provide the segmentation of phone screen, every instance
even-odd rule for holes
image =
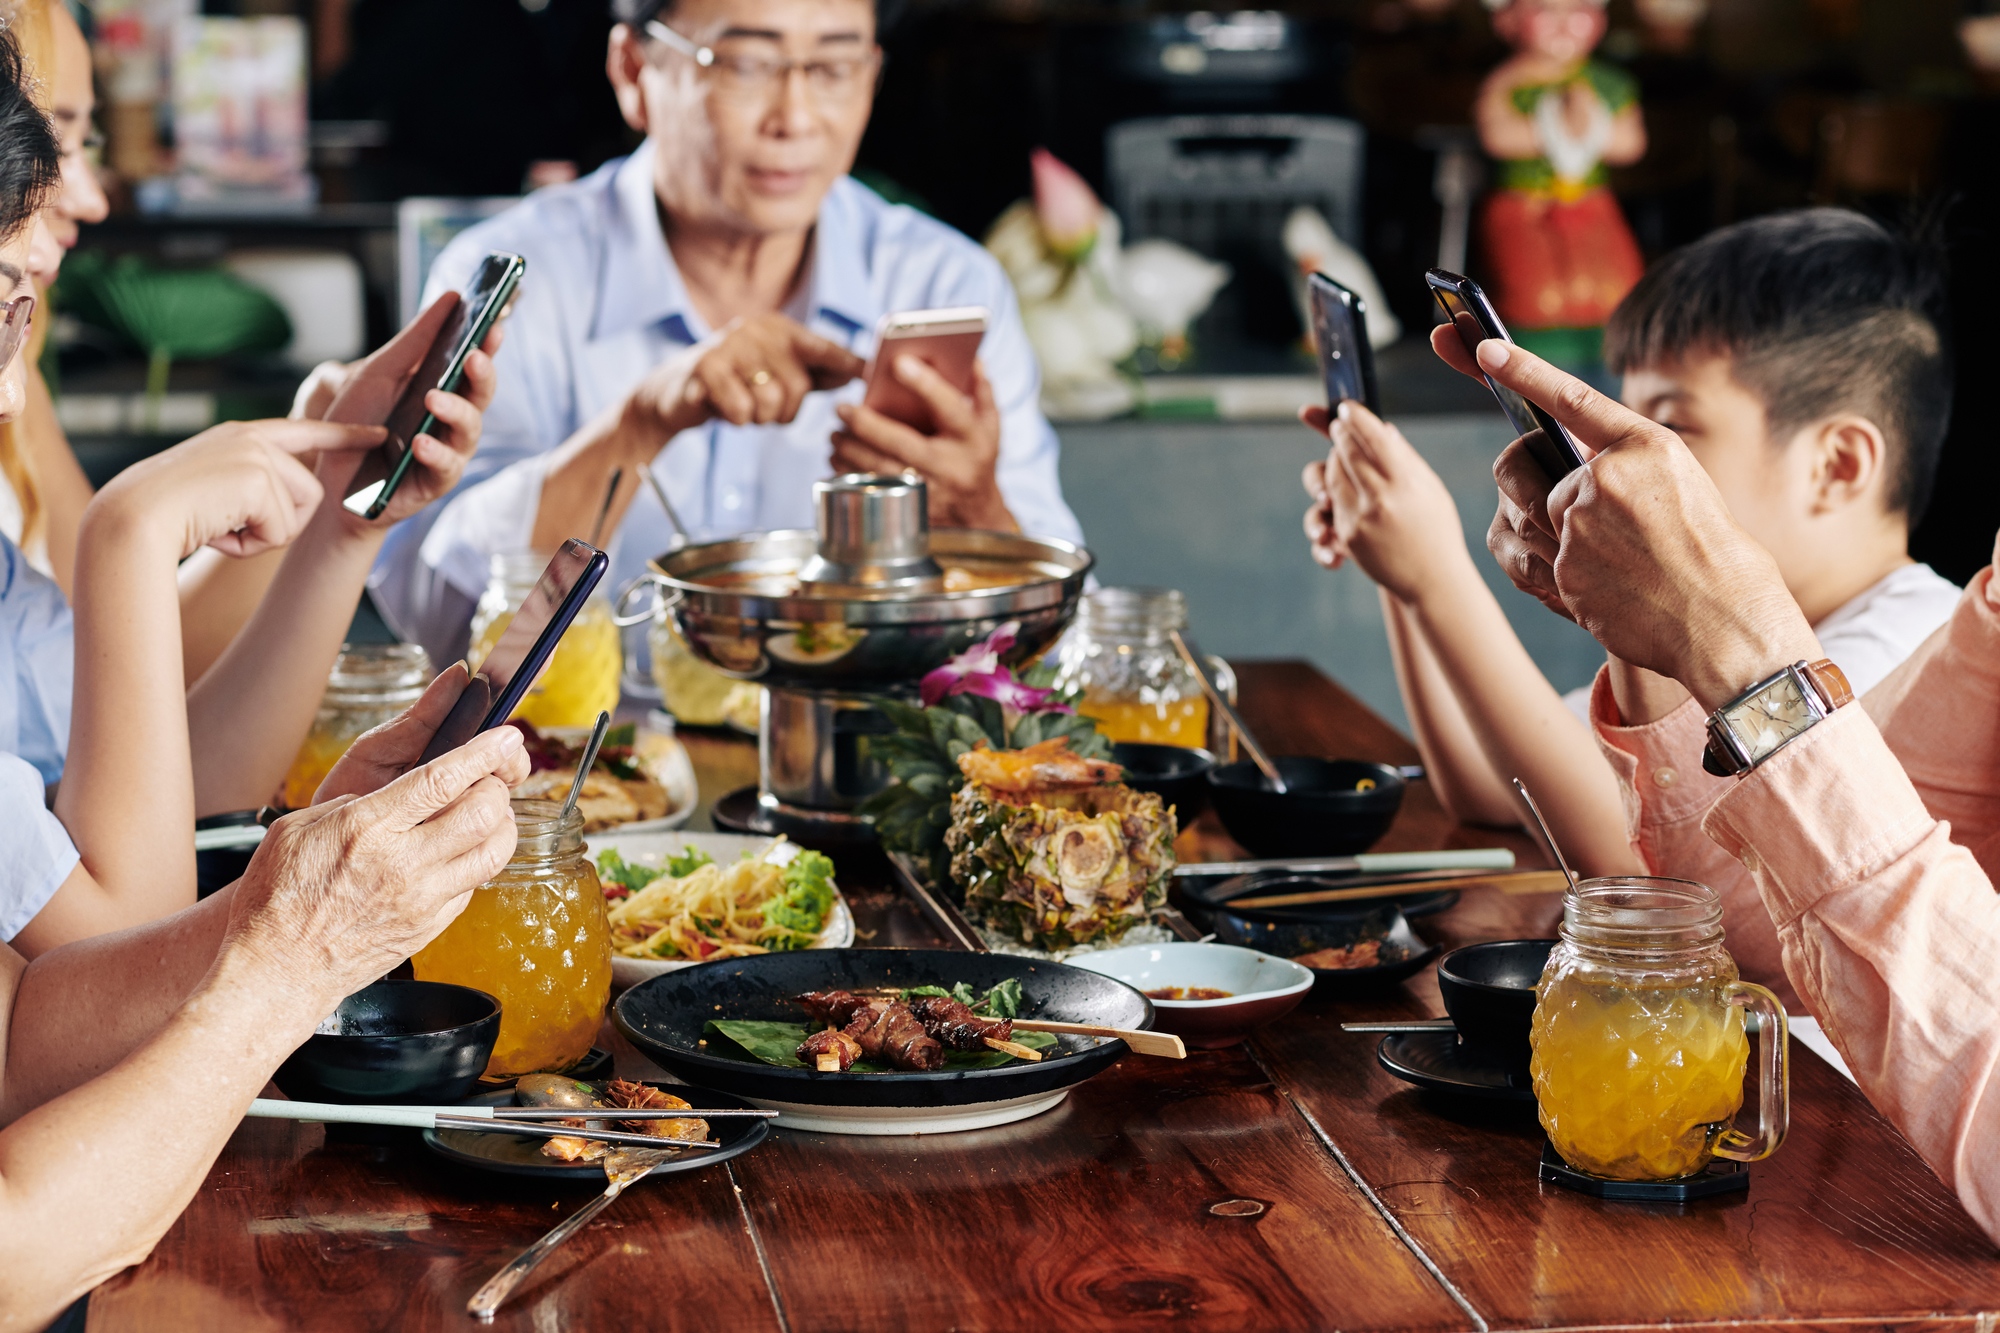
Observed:
[[[1366,329],[1366,304],[1362,297],[1322,274],[1312,273],[1307,280],[1317,349],[1329,411],[1336,408],[1341,401],[1351,399],[1362,403],[1372,412],[1379,412],[1372,360]]]
[[[516,256],[496,252],[486,256],[469,289],[460,298],[384,423],[387,433],[384,443],[371,453],[350,484],[344,504],[351,511],[373,520],[382,512],[400,479],[411,440],[434,427],[424,400],[432,387],[455,392],[461,380],[466,357],[484,338],[515,291],[524,263]]]
[[[1481,373],[1517,435],[1527,437],[1530,451],[1551,478],[1559,478],[1583,464],[1574,441],[1562,425],[1517,392]],[[1444,270],[1432,269],[1429,276],[1429,289],[1456,331],[1469,356],[1476,361],[1478,344],[1488,339],[1512,341],[1475,282]]]
[[[602,576],[609,561],[601,551],[572,538],[564,543],[470,680],[423,754],[424,762],[469,742],[474,736],[505,721],[540,674],[560,638]]]

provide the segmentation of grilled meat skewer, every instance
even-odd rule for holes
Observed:
[[[949,996],[920,996],[910,1003],[911,1010],[928,1033],[949,1049],[985,1052],[987,1039],[1009,1041],[1012,1036],[1012,1022],[1006,1019],[981,1017],[960,1001]]]
[[[854,1038],[839,1029],[825,1028],[810,1035],[796,1050],[798,1058],[822,1072],[846,1072],[861,1055],[861,1048]],[[830,1057],[833,1063],[830,1070],[827,1062]]]

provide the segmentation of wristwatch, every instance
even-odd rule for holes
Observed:
[[[1746,773],[1839,708],[1854,701],[1851,688],[1843,673],[1831,660],[1799,661],[1756,683],[1710,715],[1707,725],[1709,738],[1703,755],[1704,770],[1717,776],[1732,776]]]

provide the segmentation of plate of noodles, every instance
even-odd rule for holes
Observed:
[[[786,840],[722,833],[613,831],[588,837],[586,849],[603,885],[611,922],[614,985],[620,988],[700,962],[776,952],[850,947],[856,938],[853,915],[834,882],[832,861]]]

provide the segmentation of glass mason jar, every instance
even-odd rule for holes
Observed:
[[[1082,691],[1077,711],[1096,720],[1100,731],[1113,742],[1139,742],[1208,749],[1225,759],[1230,755],[1227,722],[1213,717],[1199,679],[1176,650],[1169,635],[1188,626],[1184,595],[1174,588],[1101,588],[1080,600],[1075,623],[1055,649],[1057,687]],[[1210,657],[1208,663],[1226,697],[1234,702],[1237,688],[1233,672],[1221,659]]]
[[[1769,990],[1740,980],[1735,962],[1723,946],[1720,901],[1712,889],[1692,881],[1637,877],[1585,880],[1567,892],[1560,938],[1540,980],[1531,1031],[1531,1070],[1541,1123],[1562,1159],[1577,1170],[1616,1180],[1666,1180],[1697,1174],[1716,1156],[1750,1162],[1767,1156],[1781,1144],[1788,1126],[1788,1022],[1783,1006]],[[1760,1133],[1754,1138],[1731,1128],[1741,1104],[1748,1052],[1743,1011],[1747,1007],[1763,1016],[1759,1035]]]
[[[592,727],[599,712],[617,710],[622,670],[622,646],[609,601],[600,593],[592,596],[564,634],[538,682],[530,690],[512,716],[540,727]],[[475,669],[497,642],[549,563],[549,556],[526,551],[496,553],[491,557],[489,581],[476,606],[471,625],[469,658]]]
[[[597,1036],[609,996],[611,961],[608,918],[600,881],[584,852],[582,816],[575,811],[558,827],[559,803],[518,798],[512,802],[519,840],[512,859],[496,878],[474,891],[464,912],[412,959],[415,978],[469,986],[493,994],[502,1004],[501,1026],[486,1072],[492,1078],[565,1068],[585,1057]]]
[[[293,810],[310,805],[321,781],[358,736],[400,714],[419,698],[434,674],[424,648],[410,644],[343,644],[310,730],[283,781],[277,803]]]

